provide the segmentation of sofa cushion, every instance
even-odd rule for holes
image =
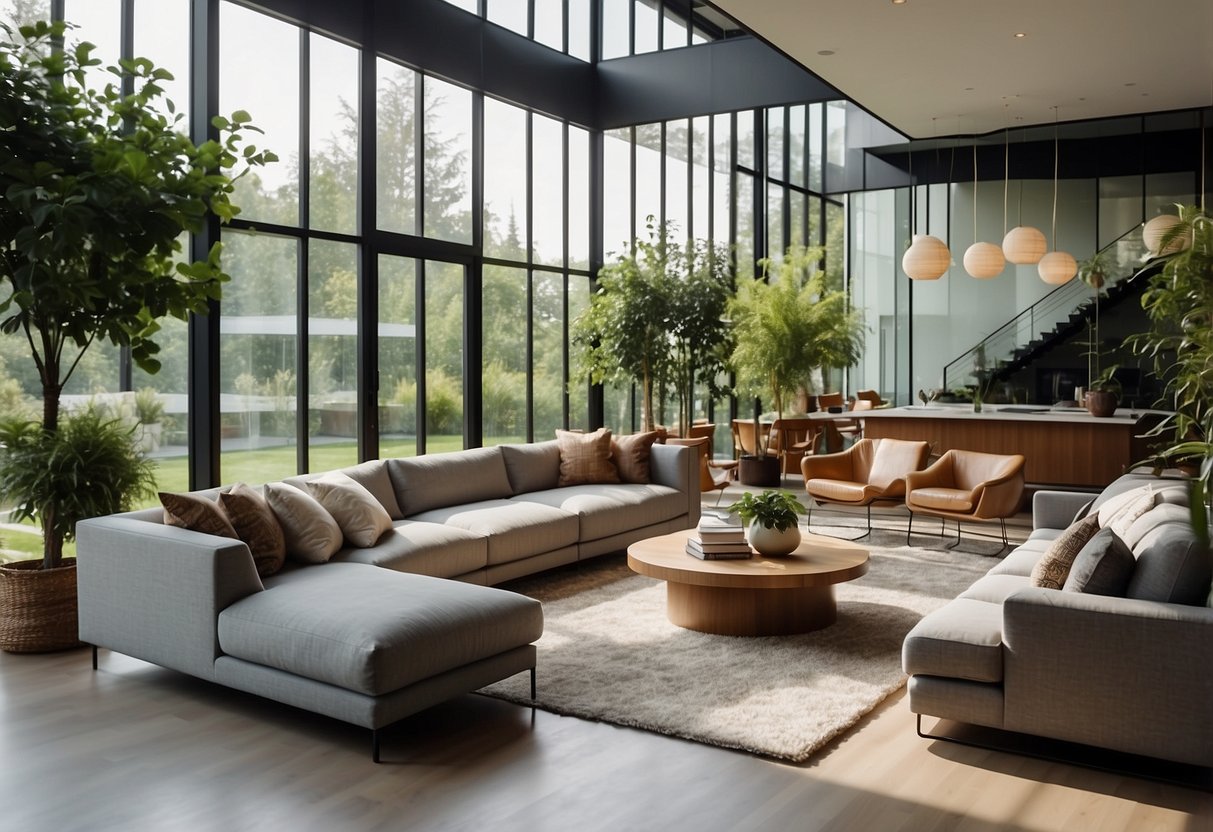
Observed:
[[[274,574],[282,568],[286,554],[286,545],[284,533],[274,513],[261,493],[243,482],[234,484],[229,491],[219,493],[218,499],[239,538],[247,544],[252,555],[258,574],[263,577]]]
[[[1032,585],[1030,577],[1022,575],[1000,574],[987,574],[976,581],[957,597],[978,600],[1001,605],[1006,598],[1015,592]]]
[[[601,483],[616,483],[620,481],[617,469],[611,458],[611,432],[604,427],[588,434],[559,430],[555,431],[561,460],[558,486]]]
[[[962,513],[970,512],[973,508],[973,496],[972,491],[942,487],[925,487],[913,489],[912,498],[915,507]]]
[[[1000,682],[1003,677],[1002,634],[1002,604],[966,598],[957,598],[921,619],[908,634],[903,644],[903,670],[910,675],[922,674],[984,682]]]
[[[658,485],[621,484],[610,485],[591,485],[573,486],[526,494],[513,498],[513,502],[529,502],[557,508],[575,515],[579,518],[579,541],[586,542],[677,518],[686,511],[686,496],[672,488]]]
[[[639,433],[614,437],[611,442],[611,458],[617,469],[620,481],[625,483],[646,484],[650,482],[650,464],[651,448],[659,436],[655,430]]]
[[[501,449],[492,447],[387,460],[386,466],[398,499],[403,517],[410,517],[425,511],[487,500],[507,498],[513,494]]]
[[[1190,511],[1188,507],[1165,502],[1161,502],[1153,508],[1135,520],[1126,532],[1121,537],[1130,550],[1137,550],[1147,535],[1153,530],[1164,524],[1171,523],[1185,525],[1190,523]]]
[[[1051,541],[1030,539],[1017,547],[990,570],[987,574],[992,575],[1002,574],[1029,577],[1036,564],[1050,545]]]
[[[1136,561],[1131,550],[1110,527],[1099,531],[1081,550],[1075,560],[1063,587],[1064,591],[1119,597],[1123,597],[1136,565]]]
[[[858,482],[814,477],[807,482],[806,489],[811,497],[842,503],[860,503],[866,500],[869,495],[874,496],[878,495],[880,489]]]
[[[491,565],[517,560],[575,544],[578,540],[579,522],[577,515],[544,505],[503,499],[484,501],[435,509],[415,515],[411,519],[427,522],[440,523],[487,537],[487,562]]]
[[[1100,528],[1111,528],[1120,536],[1126,535],[1134,522],[1153,508],[1158,497],[1151,485],[1131,491],[1105,503],[1098,513]]]
[[[1202,545],[1190,525],[1186,523],[1164,523],[1147,532],[1134,550],[1138,561],[1126,592],[1128,598],[1186,604],[1203,605],[1209,592],[1213,561],[1207,548]]]
[[[334,471],[306,482],[308,492],[325,508],[341,528],[344,539],[349,545],[364,548],[375,545],[382,536],[392,529],[392,519],[380,501],[367,489],[342,472]]]
[[[507,444],[499,446],[503,457],[513,494],[544,490],[557,487],[559,478],[560,458],[558,443],[555,439],[543,442],[523,444]]]
[[[1075,558],[1083,547],[1099,529],[1099,517],[1093,514],[1073,524],[1054,540],[1035,565],[1031,573],[1031,585],[1053,589],[1061,589],[1064,583]]]
[[[322,505],[303,490],[286,483],[266,483],[263,488],[264,496],[284,531],[288,557],[307,563],[324,563],[342,547],[343,535],[338,524]]]
[[[236,539],[238,536],[229,519],[216,499],[194,493],[181,493],[157,492],[163,508],[163,522],[167,525],[184,528],[199,532]]]
[[[340,469],[341,472],[362,486],[374,496],[384,508],[392,520],[400,520],[403,516],[384,460],[371,460],[357,465]]]
[[[228,655],[372,696],[386,694],[427,678],[535,641],[543,633],[541,604],[520,594],[447,580],[349,564],[330,564],[284,572],[270,579],[265,590],[228,606],[218,617],[219,648]]]
[[[459,576],[485,568],[487,564],[488,541],[486,537],[460,528],[433,523],[405,520],[399,522],[371,548],[346,547],[333,556],[332,562],[363,563],[404,572],[447,578]]]

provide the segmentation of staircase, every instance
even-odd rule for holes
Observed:
[[[1131,298],[1139,297],[1147,281],[1142,268],[1147,252],[1141,236],[1141,226],[1136,226],[1098,252],[1104,270],[1104,284],[1097,289],[1076,278],[1057,288],[1001,326],[973,347],[946,365],[943,374],[943,389],[948,390],[982,383],[986,386],[1009,379],[1017,372],[1031,365],[1052,350],[1089,331],[1099,315]]]

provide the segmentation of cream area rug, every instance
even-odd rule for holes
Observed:
[[[538,643],[537,706],[553,712],[633,727],[796,762],[803,761],[905,684],[899,658],[903,637],[922,616],[959,594],[993,565],[993,558],[972,552],[942,550],[943,541],[916,534],[913,541],[933,548],[904,547],[904,531],[874,531],[872,538],[857,542],[870,550],[869,574],[836,587],[839,620],[829,628],[804,635],[754,638],[710,635],[680,628],[667,621],[665,583],[631,573],[622,554],[603,557],[509,584],[505,587],[538,598],[544,604],[545,632]],[[529,679],[525,673],[483,689],[483,693],[521,703],[529,703]],[[853,537],[857,530],[815,524],[813,528]]]

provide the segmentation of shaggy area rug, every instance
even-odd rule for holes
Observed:
[[[953,598],[990,568],[993,559],[970,551],[949,551],[924,536],[913,539],[935,548],[905,547],[903,531],[874,531],[872,538],[857,542],[871,551],[869,574],[836,587],[838,618],[833,626],[811,634],[754,638],[708,635],[676,627],[667,621],[665,583],[631,573],[622,556],[607,556],[511,584],[507,587],[539,599],[544,603],[545,633],[538,643],[538,707],[553,712],[628,726],[801,763],[904,684],[899,652],[905,634],[924,615]],[[521,674],[484,689],[483,694],[529,704],[528,676]],[[854,528],[820,526],[815,522],[812,529],[853,537]]]

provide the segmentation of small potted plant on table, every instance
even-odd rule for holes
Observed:
[[[738,514],[747,528],[747,540],[758,553],[769,557],[785,555],[795,550],[802,539],[798,525],[798,515],[807,513],[805,507],[790,493],[774,490],[766,490],[758,497],[746,491],[740,500],[732,504],[728,510]]]

